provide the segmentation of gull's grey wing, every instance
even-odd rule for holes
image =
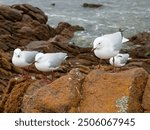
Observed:
[[[122,47],[122,43],[120,44],[114,44],[113,49],[115,51],[120,51],[120,50]]]
[[[126,64],[128,60],[129,56],[129,54],[122,54],[122,58],[120,58],[120,63],[122,64]]]
[[[33,61],[35,60],[35,57],[38,52],[39,51],[24,51],[22,52],[26,62],[30,64],[34,62]]]
[[[62,62],[64,61],[67,56],[67,53],[52,53],[49,60],[50,64],[50,67],[54,67],[55,69],[55,67],[59,67]]]
[[[112,46],[114,51],[120,51],[120,50],[122,46],[122,38],[123,38],[120,32],[116,32],[116,33],[104,35],[103,37],[105,40],[105,41],[110,43],[109,46]]]

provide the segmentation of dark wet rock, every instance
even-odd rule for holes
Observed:
[[[0,45],[3,50],[7,51],[14,50],[14,48],[27,45],[30,41],[39,40],[47,40],[51,37],[55,36],[55,31],[53,28],[46,24],[48,19],[44,12],[39,9],[39,8],[31,6],[32,5],[26,4],[15,4],[17,5],[9,6],[0,6],[0,15],[2,20],[0,22]]]
[[[57,4],[53,3],[50,5],[54,6]]]
[[[37,26],[33,31],[33,33],[37,40],[47,40],[51,37],[54,37],[55,35],[55,30],[47,25],[39,25],[41,26]]]
[[[85,30],[84,27],[78,25],[74,25],[76,26],[73,26],[74,31],[84,31]]]
[[[62,31],[67,28],[68,29],[74,30],[70,27],[73,27],[68,23],[64,22],[60,22],[56,28],[57,29],[55,29],[57,34],[61,34]]]
[[[134,43],[133,44],[131,47],[126,50],[127,54],[128,52],[132,58],[150,58],[150,33],[148,32],[141,32],[143,33],[139,33],[135,35],[130,38],[129,37],[130,42]]]
[[[150,41],[150,33],[148,32],[143,32],[139,33],[129,38],[129,40],[135,44],[140,44],[144,45],[147,44],[148,41]]]
[[[101,4],[97,4],[87,3],[83,3],[82,7],[88,8],[86,7],[91,8],[98,8],[104,6]]]
[[[37,7],[33,7],[32,5],[26,4],[17,4],[10,7],[23,11],[23,13],[29,15],[32,19],[37,20],[41,23],[45,24],[43,23],[47,24],[46,23],[48,19],[48,18],[44,13],[44,12]]]
[[[147,71],[150,75],[150,59],[134,59],[134,58],[130,60],[129,61],[126,65],[125,67],[129,68],[140,67],[144,69],[146,70],[144,71]]]
[[[19,11],[10,7],[11,6],[0,6],[0,16],[1,14],[4,18],[14,22],[17,21],[21,21],[23,12],[21,11]]]

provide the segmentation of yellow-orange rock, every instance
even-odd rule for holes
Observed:
[[[143,112],[142,106],[141,105],[143,93],[147,82],[148,73],[143,69],[141,68],[134,68],[134,69],[113,73],[105,72],[107,71],[94,70],[89,73],[85,79],[83,85],[83,99],[80,104],[80,112]]]
[[[142,105],[145,110],[146,111],[150,111],[150,75],[149,75],[146,87],[144,93],[143,98]]]
[[[36,82],[29,86],[24,96],[23,101],[22,108],[22,112],[75,112],[77,111],[79,102],[81,97],[80,92],[82,80],[83,80],[84,76],[78,69],[74,69],[70,71],[69,74],[60,78],[55,80],[55,81],[50,84],[50,83],[43,82],[43,80],[36,81]]]

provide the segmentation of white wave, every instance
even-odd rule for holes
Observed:
[[[64,15],[50,14],[45,13],[50,17],[57,17],[66,18],[66,16]]]

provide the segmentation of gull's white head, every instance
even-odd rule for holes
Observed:
[[[95,39],[93,43],[93,50],[102,48],[102,44],[103,40],[101,37],[99,37]]]
[[[44,54],[43,53],[39,53],[37,54],[36,54],[35,58],[35,62],[37,62],[38,63],[42,58]]]
[[[21,53],[21,49],[18,48],[14,50],[14,55],[18,57],[20,57]]]
[[[119,59],[123,58],[123,55],[121,54],[119,54],[115,56],[118,60]]]

